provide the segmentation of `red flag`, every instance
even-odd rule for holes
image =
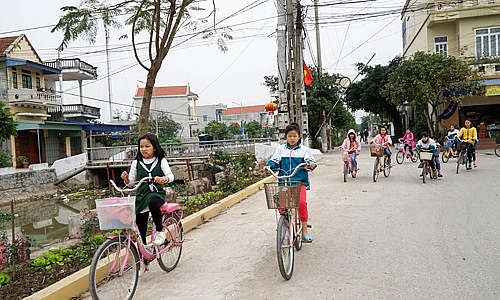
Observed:
[[[304,80],[304,84],[307,86],[309,86],[313,81],[314,80],[312,75],[305,62],[303,60],[303,64]]]

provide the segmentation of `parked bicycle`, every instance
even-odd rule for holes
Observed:
[[[398,164],[402,164],[403,163],[405,158],[408,159],[410,159],[413,163],[417,162],[418,158],[415,149],[411,152],[407,151],[406,149],[407,145],[403,142],[401,142],[397,147],[396,145],[396,150],[398,150],[398,152],[396,154],[396,160]]]
[[[459,156],[459,152],[455,142],[446,138],[444,142],[444,150],[442,154],[441,159],[443,163],[447,163],[450,158],[455,158]]]
[[[426,183],[427,174],[432,179],[437,179],[437,171],[433,171],[431,167],[431,162],[434,158],[433,154],[433,150],[428,150],[420,149],[419,153],[418,151],[419,158],[422,164],[422,171],[421,175],[423,183]],[[434,163],[434,169],[435,167],[435,161]]]
[[[183,229],[182,225],[183,211],[177,203],[166,203],[161,207],[163,230],[166,234],[165,243],[156,247],[153,243],[156,232],[155,227],[152,228],[150,244],[144,245],[135,221],[135,197],[125,195],[135,191],[143,183],[151,179],[151,177],[142,178],[133,188],[118,188],[114,182],[109,180],[116,190],[122,193],[122,197],[102,199],[96,199],[96,207],[101,230],[110,230],[121,229],[112,235],[99,247],[92,260],[89,273],[89,288],[92,299],[132,299],[137,287],[140,273],[147,270],[148,263],[156,258],[160,267],[164,271],[169,272],[176,268],[181,256],[183,241]]]
[[[373,181],[376,182],[378,178],[380,172],[383,172],[385,177],[389,176],[391,171],[391,167],[388,162],[389,159],[387,155],[385,154],[384,147],[381,145],[373,143],[374,144],[370,144],[370,156],[375,157],[375,161],[373,171]]]
[[[297,181],[290,181],[290,178],[293,177],[299,168],[306,166],[306,163],[301,163],[293,170],[292,174],[288,175],[280,176],[268,167],[265,168],[279,181],[264,184],[268,209],[276,209],[280,214],[277,224],[276,246],[278,263],[279,269],[281,274],[284,279],[288,280],[292,277],[294,265],[294,249],[300,251],[303,245],[302,238],[302,224],[300,220],[298,209],[300,198],[302,183]]]
[[[357,168],[354,167],[352,163],[352,154],[348,153],[346,150],[341,147],[339,148],[345,151],[343,152],[342,156],[343,164],[343,178],[345,183],[347,180],[348,175],[350,174],[352,178],[356,178],[357,172]]]

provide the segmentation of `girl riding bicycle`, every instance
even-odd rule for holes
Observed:
[[[351,163],[354,170],[353,171],[353,176],[356,176],[357,166],[356,156],[360,153],[361,149],[361,145],[359,141],[357,140],[355,131],[352,129],[350,129],[347,134],[347,136],[343,143],[341,147],[346,153],[351,154]]]
[[[381,126],[379,130],[379,132],[370,142],[370,144],[374,143],[378,145],[381,145],[384,149],[384,153],[387,155],[388,159],[388,163],[390,166],[391,162],[391,151],[390,147],[392,143],[391,137],[387,134],[387,129],[385,126]]]
[[[413,148],[414,148],[416,144],[414,140],[414,135],[408,127],[403,137],[398,140],[402,142],[405,144],[405,148],[408,147],[408,151],[412,157],[413,155]]]
[[[174,181],[174,176],[166,159],[166,154],[164,150],[160,145],[157,137],[152,134],[148,133],[138,138],[138,144],[139,150],[135,159],[132,163],[130,169],[130,174],[125,171],[120,175],[126,184],[139,180],[145,177],[153,178],[149,185],[143,183],[137,190],[135,204],[136,221],[143,243],[146,244],[146,236],[149,213],[150,211],[157,231],[153,244],[160,245],[164,243],[166,235],[163,231],[162,216],[160,209],[164,202],[166,192],[161,185]],[[148,207],[149,211],[143,212]]]
[[[315,169],[316,165],[316,162],[309,148],[301,145],[300,140],[301,131],[297,123],[290,123],[285,129],[285,138],[288,143],[278,146],[272,158],[267,162],[266,166],[268,166],[272,169],[279,169],[279,176],[291,174],[297,165],[304,162],[308,165],[303,169],[298,170],[296,174],[290,179],[293,181],[300,181],[302,184],[300,196],[300,200],[298,209],[302,225],[302,238],[303,242],[310,243],[313,241],[313,237],[307,233],[308,212],[306,198],[306,189],[309,189],[309,179],[307,169]]]

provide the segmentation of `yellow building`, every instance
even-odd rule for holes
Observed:
[[[485,80],[481,83],[486,87],[486,95],[481,97],[477,96],[468,96],[463,99],[454,114],[443,122],[446,127],[452,124],[459,124],[463,126],[464,119],[469,118],[476,127],[486,129],[480,131],[482,139],[500,135],[500,0],[458,0],[453,1],[447,0],[442,1],[430,0],[407,0],[403,8],[401,18],[402,22],[403,56],[407,58],[417,51],[422,51],[430,53],[440,53],[462,58],[468,62],[472,68],[477,69]],[[443,105],[442,110],[447,107]]]

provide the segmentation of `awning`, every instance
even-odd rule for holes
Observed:
[[[71,120],[67,120],[63,122],[70,124],[81,125],[83,130],[90,131],[100,131],[107,132],[126,131],[126,132],[130,131],[130,125],[118,124],[96,124],[88,122],[76,121]]]
[[[44,74],[60,74],[63,72],[59,69],[53,68],[45,65],[34,62],[27,60],[12,58],[6,58],[6,66],[8,67],[23,66],[28,66],[39,69],[43,70]]]

